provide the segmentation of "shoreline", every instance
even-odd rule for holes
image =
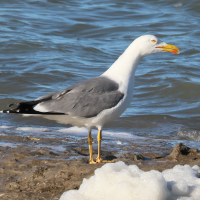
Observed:
[[[0,168],[0,196],[2,200],[15,199],[21,200],[28,199],[34,200],[43,199],[47,199],[58,200],[63,192],[73,189],[78,189],[84,178],[88,178],[94,175],[95,169],[102,167],[104,163],[92,165],[88,164],[89,155],[88,148],[87,137],[71,137],[66,135],[65,139],[53,137],[50,138],[26,136],[21,136],[13,134],[11,135],[2,134],[0,137],[0,141],[6,144],[21,144],[14,146],[0,146],[0,155],[1,159]],[[179,164],[183,165],[188,164],[191,166],[196,165],[200,166],[200,154],[198,150],[188,148],[183,145],[178,145],[173,149],[166,141],[161,139],[157,140],[148,138],[144,139],[139,139],[139,136],[138,139],[129,141],[117,138],[105,139],[102,142],[102,157],[108,160],[115,162],[122,161],[129,165],[136,165],[144,171],[155,170],[162,171],[171,168]],[[94,138],[93,148],[94,158],[97,156],[97,145],[96,138]]]

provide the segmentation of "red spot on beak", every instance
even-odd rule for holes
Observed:
[[[178,54],[178,52],[179,51],[175,50],[170,51],[175,54]]]

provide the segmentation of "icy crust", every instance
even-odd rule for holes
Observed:
[[[120,161],[121,162],[106,164],[100,168],[95,171],[95,175],[88,179],[84,179],[79,189],[80,190],[71,190],[64,193],[60,198],[60,200],[126,200],[193,200],[200,200],[200,178],[198,178],[198,173],[200,173],[200,167],[196,166],[191,167],[188,165],[180,166],[182,165],[177,165],[172,169],[168,169],[162,172],[157,171],[153,170],[146,172],[139,169],[136,165],[132,165],[128,166],[124,162]]]

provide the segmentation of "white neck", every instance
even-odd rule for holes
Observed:
[[[134,84],[135,72],[139,63],[139,62],[142,58],[136,45],[134,45],[134,41],[125,51],[113,64],[107,71],[102,74],[102,76],[106,76],[113,80],[119,84],[119,90],[122,91],[128,91],[129,89],[133,90],[134,86]]]

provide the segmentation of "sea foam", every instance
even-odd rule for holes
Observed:
[[[71,190],[64,193],[60,198],[60,200],[125,200],[123,199],[130,200],[200,200],[200,178],[198,178],[198,174],[200,171],[200,167],[196,166],[191,167],[188,165],[180,166],[182,165],[177,165],[172,169],[168,169],[162,172],[157,171],[153,170],[146,172],[142,171],[135,165],[127,165],[122,161],[115,163],[110,163],[106,164],[100,168],[95,170],[95,175],[88,179],[84,179],[79,189],[80,190]]]
[[[45,132],[50,130],[46,128],[45,128],[31,127],[19,127],[15,129],[18,131],[25,131],[38,132],[38,131]]]
[[[103,137],[111,138],[113,137],[117,138],[134,139],[145,139],[142,137],[133,135],[133,134],[126,132],[107,131],[103,130]],[[74,127],[66,128],[65,128],[57,130],[57,132],[70,134],[74,134],[82,136],[87,136],[88,132],[87,128],[84,127],[80,128],[73,126]],[[98,130],[97,129],[93,129],[92,131],[92,135],[93,134],[97,135],[98,134]]]

